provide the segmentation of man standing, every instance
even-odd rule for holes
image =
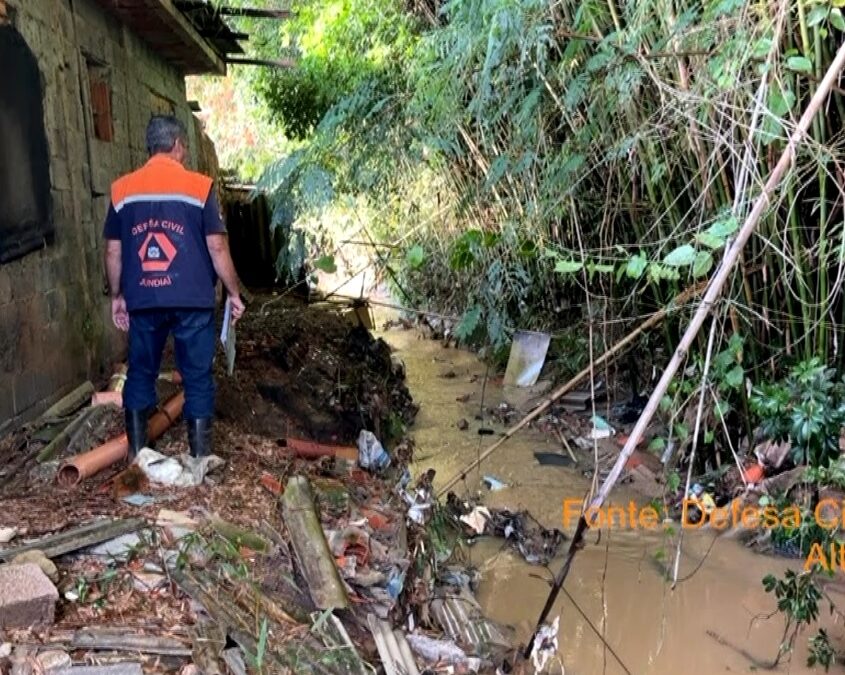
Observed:
[[[123,394],[130,461],[147,445],[147,420],[156,403],[156,384],[166,338],[173,333],[177,365],[182,376],[185,395],[184,413],[192,457],[201,457],[211,453],[211,433],[215,391],[211,367],[216,345],[214,313],[216,279],[220,276],[231,303],[233,319],[239,319],[244,310],[212,179],[184,168],[188,153],[186,127],[173,116],[154,116],[148,124],[146,139],[150,159],[141,169],[117,179],[111,188],[111,202],[104,228],[106,266],[111,295],[113,322],[118,329],[129,332],[128,372]]]

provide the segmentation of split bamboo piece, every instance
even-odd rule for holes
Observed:
[[[283,496],[284,518],[288,533],[303,576],[307,582],[309,593],[316,607],[320,609],[347,608],[349,603],[346,593],[314,507],[314,497],[308,480],[301,476],[292,476],[289,480]]]
[[[720,265],[709,282],[707,289],[661,378],[651,395],[618,458],[598,492],[589,504],[590,509],[596,511],[604,502],[620,476],[625,465],[642,437],[671,381],[686,358],[687,354],[701,327],[718,299],[746,244],[760,220],[772,203],[772,195],[792,163],[798,146],[845,66],[845,42],[839,48],[821,83],[803,113],[782,154],[754,203],[751,211],[725,253]],[[545,621],[554,604],[568,574],[577,551],[581,548],[584,534],[589,525],[582,513],[562,567],[556,575],[549,595],[538,619],[536,632]],[[524,653],[529,655],[533,646],[533,636]]]

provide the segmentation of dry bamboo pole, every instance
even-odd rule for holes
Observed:
[[[503,436],[485,450],[472,462],[443,486],[438,492],[438,496],[442,496],[457,483],[470,471],[478,467],[481,463],[521,429],[539,416],[549,408],[553,402],[569,392],[591,373],[591,369],[610,361],[617,355],[629,346],[642,334],[657,325],[674,309],[679,307],[704,290],[707,283],[703,282],[686,289],[675,297],[668,305],[657,312],[605,352],[593,362],[592,366],[587,366],[568,381],[553,392],[540,404],[519,422],[507,430]]]
[[[719,267],[709,283],[703,298],[663,374],[625,444],[616,462],[589,507],[594,513],[602,505],[619,478],[626,463],[632,454],[656,411],[662,398],[675,374],[685,359],[688,351],[715,302],[719,297],[744,247],[761,218],[771,204],[771,196],[792,163],[798,146],[830,91],[832,86],[845,65],[845,42],[840,47],[824,78],[805,109],[783,153],[775,166],[736,237],[726,251]],[[538,619],[537,630],[544,623],[554,604],[571,567],[575,555],[582,546],[583,537],[588,525],[583,511],[562,566],[555,578],[553,586]],[[525,651],[526,656],[530,655],[534,640],[533,635]]]

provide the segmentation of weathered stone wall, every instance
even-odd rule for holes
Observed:
[[[197,132],[186,101],[183,75],[153,52],[150,47],[91,0],[0,0],[0,20],[10,21],[25,40],[39,62],[44,105],[44,122],[49,146],[55,243],[0,267],[0,425],[38,409],[87,378],[103,376],[124,351],[125,339],[111,326],[109,300],[104,294],[101,230],[108,203],[111,180],[145,162],[144,131],[151,113],[172,111],[185,122],[192,136]],[[95,139],[88,78],[90,66],[100,69],[110,81],[114,136],[111,142]]]

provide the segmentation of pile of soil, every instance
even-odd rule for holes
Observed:
[[[218,364],[217,417],[250,432],[272,437],[283,437],[291,433],[305,435],[322,442],[353,443],[362,428],[371,430],[386,446],[400,437],[404,426],[412,422],[417,410],[404,382],[404,366],[391,357],[391,349],[383,340],[374,338],[355,318],[355,314],[329,304],[305,305],[294,299],[279,299],[261,311],[266,298],[257,298],[237,327],[237,357],[234,374],[230,377],[224,373],[222,359]]]

